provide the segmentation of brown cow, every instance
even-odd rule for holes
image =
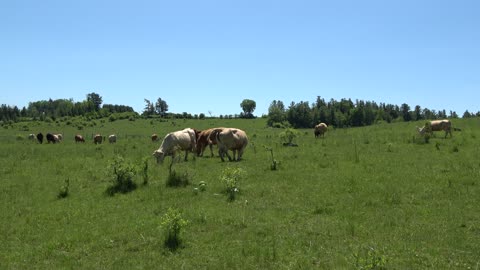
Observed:
[[[152,134],[151,138],[152,142],[157,142],[159,139],[158,135],[155,133],[153,134]]]
[[[418,132],[423,136],[426,133],[433,135],[433,131],[445,131],[445,135],[445,139],[449,133],[452,138],[452,134],[451,129],[452,129],[450,120],[446,119],[442,119],[444,120],[435,120],[428,122],[421,128],[417,127]],[[429,126],[431,127],[429,129],[428,125]]]
[[[225,129],[222,127],[218,128],[213,128],[201,131],[198,135],[197,138],[197,156],[203,156],[204,151],[207,145],[209,146],[211,153],[212,158],[214,156],[213,149],[213,145],[217,145],[217,141],[215,136],[211,136],[210,141],[208,139],[212,131],[216,129]]]
[[[314,130],[314,134],[316,138],[320,136],[324,137],[324,135],[328,129],[327,125],[325,123],[321,123],[317,125],[316,125]]]
[[[96,134],[93,139],[94,139],[94,144],[101,144],[103,140],[103,138],[100,134]]]
[[[84,144],[85,140],[82,135],[77,134],[76,136],[75,134],[75,141],[76,143],[81,142],[83,142]]]
[[[230,161],[241,160],[244,150],[248,143],[248,138],[245,131],[239,129],[233,128],[215,128],[211,133],[208,138],[209,144],[215,136],[219,150],[219,156],[223,162],[225,153]],[[228,150],[232,150],[233,154],[233,160],[228,153]],[[235,158],[237,150],[238,152],[237,158]]]

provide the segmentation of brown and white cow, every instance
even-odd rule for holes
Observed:
[[[324,137],[324,135],[328,129],[328,126],[324,123],[319,123],[319,124],[315,126],[314,130],[314,134],[316,138],[320,136]]]
[[[46,137],[47,139],[47,143],[51,143],[50,142],[54,143],[54,144],[59,142],[59,139],[57,135],[55,134],[47,133]]]
[[[162,163],[165,157],[166,156],[170,156],[175,157],[177,151],[185,150],[185,161],[187,161],[189,151],[195,151],[196,147],[196,139],[195,130],[191,128],[186,128],[186,129],[178,131],[168,133],[164,138],[159,148],[153,152],[153,156],[156,157],[157,163]]]
[[[241,160],[243,153],[245,149],[248,144],[248,138],[246,132],[240,129],[234,128],[215,128],[208,137],[208,141],[211,142],[212,138],[216,138],[217,143],[219,150],[219,155],[222,161],[224,161],[224,155],[227,155],[229,161]],[[232,150],[233,154],[233,160],[228,153],[228,150]],[[238,151],[237,158],[235,158],[237,150]]]
[[[223,129],[223,127],[219,128],[213,128],[201,131],[198,135],[197,138],[197,156],[203,156],[204,151],[207,145],[209,146],[211,153],[212,158],[214,156],[213,149],[213,145],[217,145],[217,143],[216,136],[211,136],[210,141],[208,140],[211,133],[213,131],[216,129]]]
[[[74,138],[76,143],[81,142],[83,142],[84,144],[85,140],[84,137],[82,135],[77,134]]]
[[[433,135],[433,131],[445,131],[445,139],[449,133],[451,138],[452,136],[452,126],[450,120],[446,119],[442,119],[444,120],[435,120],[428,122],[421,128],[417,127],[419,134],[423,136],[427,133],[430,135]],[[431,127],[429,129],[428,125],[429,126]]]
[[[152,134],[151,138],[152,142],[155,142],[159,140],[159,138],[157,134],[155,133],[153,134]]]
[[[95,145],[96,144],[101,144],[103,140],[103,138],[100,134],[96,134],[93,139]]]
[[[111,134],[113,135],[109,135],[108,139],[109,141],[109,143],[116,143],[117,137],[115,134]]]

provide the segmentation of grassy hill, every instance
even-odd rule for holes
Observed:
[[[279,137],[280,129],[266,128],[265,119],[219,119],[162,121],[156,120],[119,120],[71,121],[18,123],[0,130],[0,269],[56,269],[60,268],[115,269],[399,269],[474,269],[480,268],[480,119],[453,119],[453,125],[463,130],[446,139],[439,133],[426,144],[416,136],[415,126],[420,122],[382,124],[359,128],[329,130],[324,139],[314,139],[313,129],[300,130],[295,142],[299,147],[284,147]],[[219,126],[236,127],[246,130],[251,142],[240,162],[221,162],[218,156],[194,158],[174,164],[173,170],[190,181],[186,187],[167,187],[170,157],[160,166],[151,155],[161,142],[151,143],[150,134],[157,133],[162,137],[168,132],[189,127],[204,129]],[[137,188],[130,193],[108,196],[105,192],[111,184],[113,175],[110,165],[117,155],[123,157],[125,163],[141,167],[147,158],[148,185],[144,185],[140,169],[134,178]],[[168,208],[177,209],[188,223],[181,232],[181,246],[174,251],[164,246],[165,229],[161,225]],[[229,200],[221,177],[225,170],[238,168],[244,172],[237,185],[239,191],[233,200]],[[40,132],[63,132],[65,140],[59,144],[39,144],[27,140],[27,134]],[[98,132],[104,135],[115,133],[119,137],[116,144],[94,145],[91,135]],[[68,196],[59,199],[59,191],[68,179]],[[74,143],[75,133],[83,134],[87,140],[86,144]],[[278,163],[277,170],[271,170],[271,152],[266,150],[271,148]],[[207,184],[204,192],[196,190],[202,180]]]

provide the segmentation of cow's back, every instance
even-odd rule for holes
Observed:
[[[248,138],[245,132],[242,130],[234,128],[225,128],[218,134],[218,138],[217,139],[220,146],[233,150],[236,149],[241,149],[245,147],[248,143]]]
[[[160,147],[160,149],[163,153],[168,154],[172,153],[173,152],[178,149],[185,150],[191,149],[192,145],[195,141],[195,134],[191,135],[188,131],[182,130],[181,131],[177,131],[169,133],[165,136]],[[192,141],[192,137],[193,135],[193,139]]]

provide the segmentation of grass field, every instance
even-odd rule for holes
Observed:
[[[314,139],[313,129],[301,130],[295,141],[299,147],[284,147],[278,136],[282,130],[266,128],[265,119],[246,120],[234,119],[177,120],[176,124],[149,119],[88,122],[80,131],[73,123],[18,123],[0,130],[0,269],[480,269],[480,119],[453,119],[453,125],[463,129],[445,140],[441,132],[427,144],[416,138],[415,127],[420,122],[384,124],[358,128],[328,130],[325,138]],[[151,143],[150,134],[157,133],[162,137],[168,132],[189,127],[204,129],[218,126],[237,127],[246,131],[251,141],[241,162],[221,162],[219,156],[194,158],[191,154],[188,161],[176,163],[173,167],[177,173],[188,178],[191,183],[185,187],[166,187],[170,157],[160,166],[151,155],[161,142]],[[134,177],[138,188],[126,194],[105,195],[113,177],[109,165],[116,156],[122,156],[128,164],[140,165],[148,157],[148,184],[143,186],[141,173]],[[188,223],[181,231],[181,246],[175,250],[165,248],[162,221],[169,208],[177,209]],[[245,173],[239,181],[235,200],[229,200],[220,177],[226,168],[241,168]],[[27,134],[40,132],[63,132],[65,139],[61,144],[39,144],[26,140]],[[97,131],[105,135],[115,133],[118,137],[117,144],[94,145],[90,136]],[[57,198],[67,178],[70,184],[66,198]],[[87,138],[86,144],[76,144],[72,138],[78,132]],[[278,164],[277,170],[271,170],[271,152],[265,149],[270,147]],[[197,192],[199,181],[206,181],[206,191]]]

